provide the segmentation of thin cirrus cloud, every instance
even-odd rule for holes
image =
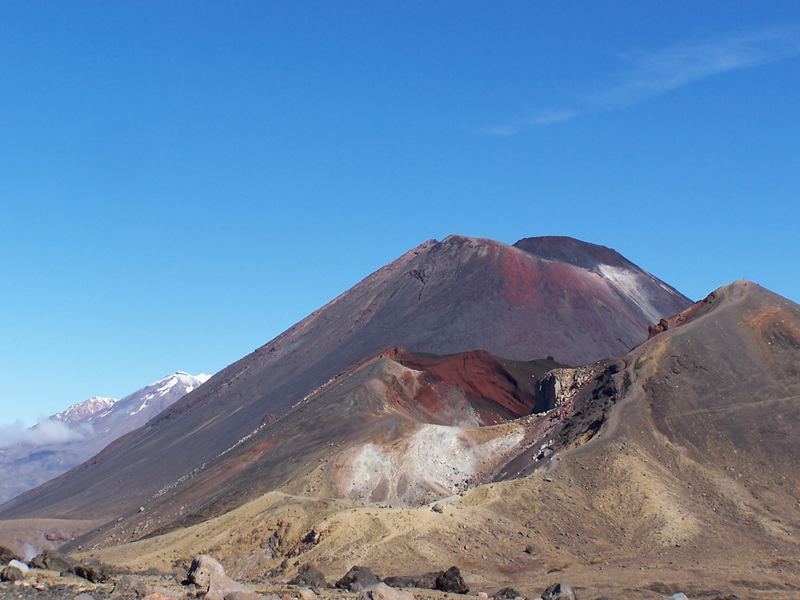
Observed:
[[[587,114],[621,109],[723,73],[761,66],[800,55],[800,26],[766,29],[702,41],[685,42],[650,52],[642,51],[626,53],[619,57],[626,66],[605,86],[579,96],[574,105],[536,112],[532,117],[480,129],[480,133],[502,136],[513,135],[529,129],[566,122]]]

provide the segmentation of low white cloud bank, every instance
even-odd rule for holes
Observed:
[[[51,444],[65,443],[84,440],[91,436],[91,428],[74,428],[65,423],[42,416],[37,424],[30,428],[26,427],[22,421],[16,421],[10,424],[0,425],[0,448],[6,448],[20,444],[36,446]]]

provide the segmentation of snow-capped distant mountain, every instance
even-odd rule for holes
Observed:
[[[55,414],[49,417],[54,420],[70,424],[75,424],[87,421],[96,414],[111,407],[117,402],[116,398],[105,397],[101,396],[94,396],[84,401],[72,405],[63,411]]]
[[[205,374],[192,375],[183,371],[177,371],[120,399],[96,396],[75,404],[43,421],[26,431],[23,442],[0,450],[0,471],[5,475],[0,480],[0,504],[5,501],[54,477],[85,461],[116,439],[140,427],[185,395],[191,392],[208,380],[210,376]]]
[[[108,408],[92,416],[89,421],[98,437],[115,439],[120,436],[139,427],[208,380],[210,376],[205,374],[194,375],[181,371],[177,371],[121,399]]]

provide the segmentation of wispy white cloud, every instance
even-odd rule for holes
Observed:
[[[83,440],[91,435],[91,428],[73,428],[65,423],[42,416],[34,427],[26,428],[21,421],[0,426],[0,448],[7,448],[19,444],[37,446],[59,443],[64,443]]]
[[[529,117],[481,129],[481,133],[492,135],[514,135],[527,129],[565,122],[586,114],[621,109],[644,101],[651,98],[723,73],[761,66],[800,55],[800,25],[754,31],[707,40],[685,42],[654,51],[639,51],[622,54],[619,58],[625,65],[605,86],[579,96],[572,106],[539,111]]]
[[[581,115],[582,111],[574,109],[565,108],[556,110],[544,111],[532,117],[500,125],[486,127],[478,129],[477,132],[489,135],[502,136],[507,136],[514,135],[526,129],[533,127],[551,125],[567,121]]]

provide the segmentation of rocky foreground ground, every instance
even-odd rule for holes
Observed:
[[[0,598],[13,598],[43,600],[68,598],[74,600],[130,599],[159,600],[202,598],[206,600],[333,600],[337,599],[378,600],[442,600],[468,596],[498,600],[521,600],[525,597],[512,587],[506,587],[491,593],[470,591],[457,567],[416,575],[388,577],[382,580],[366,567],[355,566],[334,584],[329,584],[322,573],[312,564],[303,565],[293,579],[285,583],[270,580],[262,583],[241,583],[228,576],[220,563],[208,555],[198,555],[187,571],[179,570],[170,574],[153,572],[141,573],[113,572],[97,561],[77,562],[53,552],[45,552],[26,563],[7,549],[0,547]],[[573,590],[567,583],[557,582],[547,586],[536,600],[591,600],[592,596],[580,596],[580,590]],[[681,592],[660,596],[667,600],[690,600]],[[740,600],[735,596],[718,596],[702,600]],[[612,600],[603,596],[595,600]]]

